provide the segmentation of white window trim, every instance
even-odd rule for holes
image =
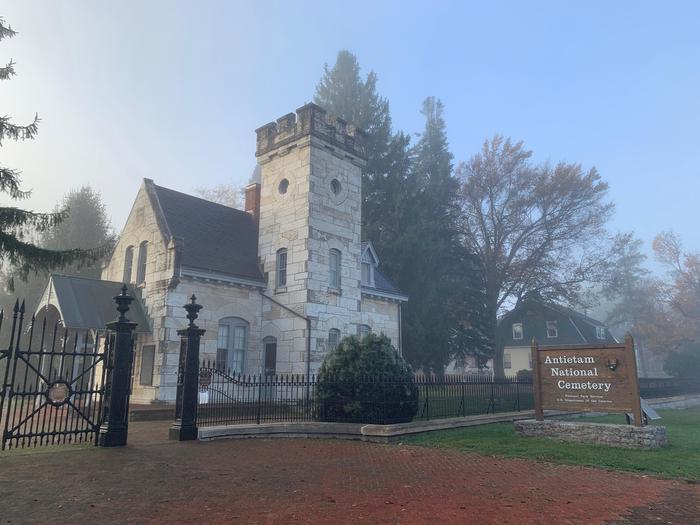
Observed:
[[[554,321],[546,321],[546,332],[547,338],[552,339],[557,338],[558,336],[558,324],[556,320],[552,320]],[[550,323],[554,330],[554,335],[550,335]]]
[[[596,326],[596,338],[600,340],[602,340],[606,339],[605,327]]]
[[[512,326],[512,336],[513,340],[523,340],[524,336],[523,323],[513,323]],[[519,327],[520,331],[520,336],[516,338],[516,327]]]

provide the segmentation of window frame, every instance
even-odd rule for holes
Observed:
[[[512,326],[512,339],[515,340],[523,340],[524,338],[524,332],[523,323],[521,322],[519,323],[513,323]],[[516,326],[519,330],[519,337],[516,336]]]
[[[329,285],[330,289],[337,291],[341,290],[342,280],[341,281],[342,258],[342,254],[340,250],[333,248],[329,249]]]
[[[139,386],[153,386],[153,382],[155,369],[155,364],[156,344],[148,344],[141,347],[141,355],[139,367]],[[149,357],[148,362],[146,359],[146,348],[153,353]],[[148,368],[144,371],[144,365],[148,365],[150,368],[150,374],[143,372],[148,372]]]
[[[328,333],[328,350],[331,351],[335,350],[339,345],[341,337],[341,333],[339,329],[335,328],[331,328]],[[333,345],[333,336],[338,337]]]
[[[288,252],[287,248],[281,248],[276,251],[275,273],[275,289],[278,290],[285,289],[287,285]]]
[[[232,374],[240,374],[244,373],[248,347],[249,330],[250,324],[242,318],[232,316],[223,318],[218,321],[217,334],[217,351],[216,360],[217,368],[221,369],[230,370]],[[237,337],[238,339],[237,329],[243,329],[243,341],[241,347],[236,347]],[[222,328],[226,328],[225,343],[225,347],[222,346]],[[241,356],[237,359],[237,353]],[[236,364],[239,365],[237,369]]]
[[[606,331],[605,327],[597,326],[596,327],[596,338],[599,340],[605,340],[606,338]]]
[[[557,320],[550,320],[546,321],[546,334],[548,339],[553,339],[558,338],[558,324]],[[553,327],[553,335],[551,335],[550,331]]]
[[[148,252],[148,241],[142,241],[139,245],[139,250],[137,262],[136,277],[135,281],[136,285],[141,285],[146,283],[146,275]]]
[[[361,340],[368,336],[368,335],[372,333],[372,327],[366,324],[359,324],[357,330],[357,334],[359,339]]]
[[[134,246],[129,244],[125,250],[124,255],[124,259],[123,272],[122,279],[125,284],[130,284],[133,273],[133,268]]]
[[[512,354],[509,352],[504,352],[503,357],[503,363],[504,369],[512,369]]]

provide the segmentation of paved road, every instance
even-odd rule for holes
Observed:
[[[122,449],[93,448],[11,454],[0,456],[0,522],[5,523],[334,523],[603,523],[700,523],[700,486],[615,472],[521,460],[495,458],[414,447],[329,440],[279,439],[176,443],[167,442],[164,423],[132,423],[131,445]]]

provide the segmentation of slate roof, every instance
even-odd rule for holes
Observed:
[[[520,346],[529,346],[534,337],[540,346],[555,346],[573,344],[593,344],[616,343],[615,339],[603,323],[573,309],[548,301],[536,296],[525,297],[522,302],[499,320],[497,333],[499,339],[505,347]],[[557,321],[558,336],[554,338],[547,338],[546,321]],[[523,323],[523,339],[512,339],[512,323]],[[605,339],[597,339],[597,327],[605,327]]]
[[[104,329],[107,323],[115,320],[118,315],[113,297],[121,293],[122,283],[75,276],[68,276],[51,273],[48,286],[52,286],[51,298],[45,296],[38,311],[47,303],[52,304],[59,310],[64,326],[71,329],[92,329],[99,330]],[[149,333],[151,329],[145,310],[133,286],[128,285],[128,294],[135,298],[126,315],[129,320],[137,323],[136,332]]]
[[[190,269],[209,271],[259,281],[264,281],[257,259],[258,244],[258,227],[249,213],[153,184],[153,188],[171,236],[182,239],[184,243],[181,264]]]

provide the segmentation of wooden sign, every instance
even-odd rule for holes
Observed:
[[[533,376],[535,400],[535,415],[537,420],[543,421],[543,410],[611,412],[633,413],[636,426],[643,425],[634,344],[632,338],[629,334],[624,343],[601,346],[589,345],[574,345],[540,348],[534,339],[532,343]]]

